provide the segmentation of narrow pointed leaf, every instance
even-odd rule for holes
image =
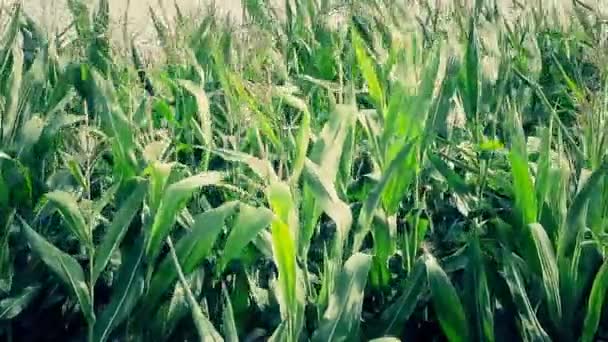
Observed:
[[[178,83],[195,97],[197,105],[199,122],[202,132],[202,136],[207,147],[212,145],[212,122],[210,114],[209,105],[209,101],[205,92],[202,86],[198,85],[191,81],[187,80],[178,80]]]

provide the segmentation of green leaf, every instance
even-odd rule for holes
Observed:
[[[95,255],[92,277],[94,283],[105,268],[113,253],[122,241],[134,217],[141,207],[144,198],[147,192],[147,182],[139,182],[133,191],[125,201],[121,204],[120,208],[114,215],[114,219],[103,238],[101,244],[97,247]]]
[[[278,177],[271,164],[268,160],[263,160],[245,153],[237,151],[233,151],[225,149],[214,149],[213,152],[228,161],[238,162],[242,163],[246,165],[263,180],[269,180],[271,181],[278,180]]]
[[[426,267],[422,259],[418,259],[412,270],[408,275],[404,284],[404,288],[402,293],[395,303],[388,307],[381,315],[380,322],[388,322],[384,328],[382,335],[395,334],[400,334],[405,324],[414,311],[419,300],[426,288]]]
[[[110,302],[100,315],[95,324],[93,333],[94,341],[105,341],[109,339],[110,334],[120,323],[124,321],[135,307],[144,290],[144,274],[143,261],[144,249],[141,240],[135,245],[134,245],[125,263],[121,266],[121,270],[116,283],[113,287],[112,296]]]
[[[302,118],[300,124],[300,128],[297,133],[295,158],[293,162],[292,171],[290,178],[290,183],[292,186],[296,186],[302,171],[303,170],[310,141],[311,129],[310,125],[311,117],[309,112],[305,106],[303,111]]]
[[[562,306],[560,294],[560,289],[559,278],[560,276],[556,258],[549,238],[543,227],[538,223],[528,225],[532,237],[541,271],[542,282],[551,318],[558,327],[562,318]]]
[[[309,159],[320,167],[324,176],[333,183],[339,170],[339,165],[344,146],[345,141],[351,128],[354,124],[356,117],[357,108],[352,105],[336,105],[329,120],[325,125],[319,135],[310,152]]]
[[[101,120],[101,126],[106,134],[111,138],[112,149],[115,160],[114,169],[119,177],[130,178],[136,174],[136,168],[137,162],[135,156],[135,152],[138,148],[136,141],[134,132],[137,132],[133,124],[125,114],[119,102],[117,91],[112,82],[107,79],[95,70],[91,70],[94,81],[94,100],[99,104],[97,112]]]
[[[0,301],[0,320],[10,320],[14,318],[19,315],[22,311],[26,309],[30,303],[34,300],[41,290],[40,286],[33,285],[25,288],[19,293],[11,297],[5,298]]]
[[[13,65],[9,81],[9,93],[5,99],[6,102],[3,107],[3,114],[0,118],[2,123],[2,131],[0,131],[0,140],[10,142],[14,141],[16,126],[19,122],[20,113],[19,112],[20,103],[23,99],[21,92],[23,85],[23,67],[24,69],[23,53],[21,49],[15,44],[8,50],[12,49]]]
[[[182,237],[175,245],[176,253],[185,275],[192,273],[209,254],[224,226],[226,218],[233,213],[236,209],[238,202],[228,202],[223,205],[195,216],[191,231]],[[177,273],[170,256],[166,256],[158,266],[150,283],[149,289],[144,302],[144,312],[150,312],[154,309],[164,293],[170,288],[177,278]]]
[[[150,205],[153,213],[157,211],[162,199],[163,194],[165,190],[173,165],[169,163],[154,162],[148,167],[147,171],[150,175],[149,197]]]
[[[179,278],[179,283],[182,287],[185,293],[188,304],[190,308],[195,327],[201,341],[223,341],[223,340],[213,325],[205,315],[203,312],[199,303],[196,299],[183,272],[170,237],[168,237],[167,240],[170,250],[170,256]]]
[[[205,186],[218,184],[222,181],[223,177],[222,173],[210,171],[186,178],[168,186],[164,193],[154,220],[146,246],[146,254],[150,260],[153,260],[160,250],[161,244],[168,235],[175,222],[178,212],[185,207],[189,199],[197,189]]]
[[[309,187],[310,191],[314,194],[316,202],[321,209],[335,222],[338,234],[335,239],[337,251],[341,256],[343,245],[347,239],[352,225],[352,215],[350,207],[343,201],[339,198],[333,183],[321,170],[319,166],[307,159],[305,165],[304,175],[306,183]],[[312,237],[306,236],[297,237],[300,238],[309,239]]]
[[[595,335],[600,323],[600,318],[601,318],[605,302],[606,295],[608,292],[608,259],[602,265],[597,273],[592,286],[591,292],[588,299],[587,309],[584,321],[583,330],[581,340],[581,342],[590,342],[594,341]]]
[[[153,332],[159,339],[164,340],[168,339],[183,318],[187,316],[191,311],[183,288],[178,282],[173,288],[170,294],[170,299],[164,303],[161,307],[154,311]],[[204,271],[201,269],[190,274],[187,278],[188,282],[192,290],[195,294],[199,296],[203,287],[204,277]],[[141,318],[150,317],[149,313],[142,313]],[[150,324],[147,320],[144,324]]]
[[[604,165],[601,169],[595,170],[580,189],[569,207],[565,225],[560,232],[558,244],[558,260],[565,259],[570,259],[575,252],[577,241],[580,235],[585,229],[587,206],[590,199],[599,186],[607,169]]]
[[[468,326],[464,310],[461,302],[455,289],[447,275],[432,255],[427,254],[425,262],[427,271],[427,276],[431,293],[433,305],[440,324],[447,339],[452,342],[457,341],[468,341]]]
[[[297,252],[295,245],[294,237],[297,230],[297,215],[291,194],[287,184],[275,182],[270,185],[267,190],[267,195],[268,201],[275,215],[271,223],[273,257],[278,269],[278,277],[281,309],[282,315],[288,319],[288,328],[290,337],[295,340],[299,335],[298,325],[299,312],[303,305],[299,300],[296,287],[298,283],[296,258]]]
[[[223,271],[230,261],[239,257],[247,245],[254,240],[259,233],[271,224],[273,218],[273,214],[269,209],[262,207],[257,208],[244,204],[240,204],[240,210],[233,227],[227,238],[223,253],[218,267],[219,273]]]
[[[513,148],[509,156],[511,163],[511,171],[513,179],[513,193],[514,191],[516,205],[522,216],[523,225],[536,222],[537,218],[537,210],[536,197],[534,192],[534,188],[531,176],[528,168],[527,155],[523,152]]]
[[[227,290],[226,290],[225,286],[222,286],[222,292],[224,300],[223,321],[223,330],[226,342],[237,342],[239,341],[237,329],[230,297]]]
[[[523,339],[529,341],[542,341],[547,342],[552,341],[542,327],[531,304],[527,294],[523,278],[516,263],[524,261],[519,259],[514,254],[505,254],[505,268],[503,274],[508,286],[518,311],[521,322],[520,327]]]
[[[491,297],[485,263],[483,257],[477,230],[472,233],[473,235],[469,240],[467,248],[467,255],[469,258],[469,263],[464,272],[464,282],[465,286],[464,290],[465,306],[472,325],[471,333],[473,340],[481,340],[490,342],[495,340],[494,321],[493,298]]]
[[[91,30],[90,15],[89,10],[83,1],[79,0],[68,0],[68,7],[73,17],[75,22],[75,26],[79,37],[85,41],[89,38],[91,34]]]
[[[396,177],[400,176],[397,172],[405,160],[411,156],[415,141],[410,141],[404,145],[397,155],[386,170],[382,175],[380,180],[374,187],[363,204],[358,220],[358,228],[354,235],[353,251],[358,251],[361,247],[362,243],[370,229],[374,214],[380,203],[381,197],[387,184]]]
[[[465,54],[465,60],[464,67],[462,71],[462,80],[463,102],[467,116],[471,119],[476,118],[478,111],[478,106],[480,91],[480,69],[479,65],[480,61],[479,54],[479,42],[476,25],[477,15],[471,15],[469,20],[468,41],[467,48]],[[476,125],[480,125],[481,123],[476,122]],[[476,13],[478,13],[477,5],[476,7]]]
[[[370,95],[381,113],[384,111],[385,102],[383,89],[377,76],[377,73],[374,62],[367,52],[365,45],[362,39],[354,28],[352,31],[352,40],[355,53],[359,68],[368,86]]]
[[[202,86],[198,85],[191,81],[187,80],[177,80],[178,84],[188,91],[195,97],[197,105],[198,111],[198,116],[200,126],[202,131],[202,135],[204,142],[206,146],[212,146],[213,139],[212,130],[212,121],[209,108],[209,101],[205,92]]]
[[[68,227],[84,246],[91,246],[91,238],[90,231],[87,226],[87,224],[75,198],[69,193],[62,191],[54,191],[46,194],[46,198],[57,208],[66,222]]]
[[[42,260],[70,289],[76,297],[80,306],[81,310],[87,321],[91,325],[95,322],[95,317],[92,304],[90,299],[90,295],[82,268],[74,258],[55,247],[31,228],[22,218],[22,231],[29,243],[32,249]]]
[[[359,325],[361,318],[361,313],[363,302],[364,293],[372,260],[371,256],[361,253],[356,253],[347,260],[341,272],[337,278],[333,293],[329,298],[329,303],[317,330],[314,333],[311,340],[314,342],[319,341],[346,341],[357,340],[359,336]]]
[[[438,156],[430,153],[428,153],[428,157],[431,162],[436,169],[446,180],[448,184],[456,193],[461,194],[465,194],[469,192],[469,187],[463,179],[454,170],[449,167],[445,161]]]

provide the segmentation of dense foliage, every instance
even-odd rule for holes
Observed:
[[[161,45],[148,62],[135,40],[116,45],[106,0],[92,6],[85,0],[67,1],[74,20],[68,32],[48,32],[18,6],[0,13],[0,316],[0,339],[8,341],[191,341],[357,341],[595,341],[608,333],[605,299],[608,286],[608,184],[606,158],[608,143],[608,82],[607,23],[600,10],[577,0],[549,6],[547,1],[391,1],[286,0],[278,12],[265,0],[245,0],[243,22],[238,25],[211,10],[203,16],[187,16],[177,9],[175,18],[149,10]]]

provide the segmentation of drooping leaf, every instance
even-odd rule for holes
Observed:
[[[446,180],[448,184],[456,193],[461,194],[465,194],[469,192],[469,187],[463,179],[453,170],[438,156],[433,154],[429,153],[428,157],[431,162],[436,169]]]
[[[537,206],[533,183],[528,169],[527,156],[520,151],[513,149],[510,154],[511,169],[513,180],[513,192],[514,190],[516,204],[522,216],[522,220],[523,224],[530,224],[536,222],[537,218]]]
[[[474,232],[468,243],[467,250],[467,255],[470,261],[464,272],[465,282],[465,290],[463,294],[465,307],[472,326],[471,334],[475,340],[482,340],[490,342],[495,340],[493,299],[491,295],[486,268],[480,244],[480,239],[477,232]]]
[[[91,234],[84,217],[75,198],[69,193],[62,191],[54,191],[46,194],[46,197],[59,211],[66,222],[68,227],[84,246],[89,246],[91,242]]]
[[[352,29],[352,39],[358,64],[362,74],[368,85],[370,97],[374,100],[380,111],[383,111],[385,104],[384,92],[383,90],[375,68],[375,64],[367,52],[363,40],[356,30]]]
[[[242,152],[223,149],[214,149],[213,152],[220,156],[224,159],[229,161],[238,162],[242,163],[246,165],[263,180],[278,180],[278,177],[272,166],[269,161],[258,158]]]
[[[342,247],[348,237],[352,223],[352,214],[349,206],[344,201],[339,198],[335,188],[331,181],[323,173],[318,166],[309,160],[306,160],[304,174],[306,182],[310,190],[315,196],[316,202],[319,206],[335,223],[337,228],[336,245],[338,253],[342,254]],[[303,236],[301,238],[309,238],[311,237]]]
[[[344,147],[344,143],[353,124],[356,117],[357,108],[355,106],[342,104],[343,105],[336,105],[333,111],[330,119],[325,125],[319,135],[318,139],[313,145],[309,155],[309,159],[320,167],[325,178],[333,183],[339,170],[340,157]]]
[[[170,250],[169,254],[178,275],[179,283],[183,289],[189,306],[191,311],[193,321],[199,337],[203,341],[223,342],[223,339],[216,329],[203,312],[201,306],[194,296],[194,295],[179,263],[179,261],[170,237],[167,238],[167,239]]]
[[[308,110],[304,107],[305,110],[303,111],[302,118],[300,124],[300,128],[297,133],[295,158],[293,162],[292,171],[290,178],[290,182],[292,185],[296,185],[303,170],[310,141],[311,129],[311,116]]]
[[[209,105],[209,101],[205,92],[202,86],[198,85],[191,81],[187,80],[178,80],[178,84],[181,86],[194,96],[196,100],[198,112],[198,118],[199,122],[202,132],[202,137],[204,140],[205,145],[209,147],[212,146],[213,139],[212,132],[212,120],[210,114]]]
[[[370,342],[401,342],[401,340],[397,338],[393,337],[383,337],[379,338],[376,338],[369,341]]]
[[[82,312],[89,324],[93,324],[95,320],[95,316],[90,298],[90,294],[85,279],[84,273],[80,265],[74,258],[55,247],[30,227],[26,222],[21,219],[22,223],[22,230],[32,249],[53,272],[57,276],[61,279],[76,297],[80,306]]]
[[[540,324],[527,294],[523,279],[516,261],[516,256],[512,255],[506,255],[506,263],[504,271],[504,276],[519,314],[520,321],[520,329],[524,339],[528,340],[549,342],[551,340]]]

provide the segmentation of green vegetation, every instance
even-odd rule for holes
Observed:
[[[111,38],[107,0],[90,7],[85,0],[69,0],[73,29],[65,34],[48,33],[18,7],[0,12],[0,305],[0,339],[7,341],[223,341],[591,341],[607,337],[608,243],[608,46],[606,20],[597,9],[576,0],[559,8],[480,0],[466,5],[456,0],[437,7],[430,1],[363,0],[346,3],[335,0],[287,0],[279,13],[264,0],[245,0],[243,26],[210,12],[193,18],[179,12],[174,20],[150,10],[162,50],[148,66],[134,41],[119,48]]]

